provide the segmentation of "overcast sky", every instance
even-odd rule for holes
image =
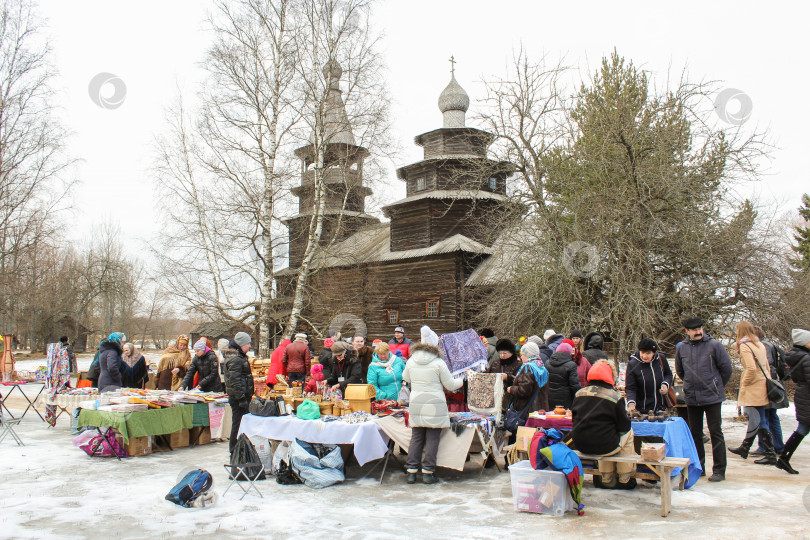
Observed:
[[[394,138],[404,150],[399,161],[391,164],[389,201],[405,196],[403,186],[392,169],[421,159],[421,151],[413,145],[413,136],[442,126],[436,100],[449,79],[449,56],[456,56],[456,78],[472,98],[471,110],[482,96],[481,79],[504,74],[512,54],[521,43],[531,56],[563,56],[584,73],[595,71],[602,57],[616,48],[619,53],[660,77],[686,67],[692,79],[711,79],[744,92],[754,105],[748,123],[769,130],[778,147],[763,183],[746,188],[765,201],[779,201],[787,209],[799,206],[801,193],[810,191],[810,177],[805,156],[810,145],[807,96],[808,8],[800,3],[771,4],[760,2],[590,2],[391,0],[379,4],[373,21],[385,35],[382,44],[393,102]],[[83,161],[76,171],[81,184],[76,193],[77,207],[70,235],[82,239],[94,224],[111,219],[119,221],[131,253],[139,252],[155,231],[154,188],[149,174],[152,142],[164,124],[164,110],[180,92],[194,94],[202,75],[199,67],[211,38],[203,21],[212,3],[207,0],[143,0],[138,3],[76,0],[40,0],[40,12],[46,19],[58,72],[59,102],[72,135],[68,145],[72,154]],[[117,109],[103,109],[90,100],[88,84],[99,73],[113,73],[126,84],[125,102]],[[102,89],[109,97],[111,87]]]

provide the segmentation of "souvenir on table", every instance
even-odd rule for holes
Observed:
[[[350,407],[353,412],[362,411],[369,413],[372,413],[371,402],[376,395],[376,390],[374,386],[370,384],[349,384],[346,388],[346,398],[349,402]]]

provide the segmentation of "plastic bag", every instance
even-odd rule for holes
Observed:
[[[282,441],[275,450],[272,456],[272,466],[271,468],[272,474],[277,475],[282,468],[282,463],[288,463],[290,443],[289,441]]]
[[[255,449],[261,462],[264,466],[266,471],[270,474],[274,474],[273,467],[273,450],[268,438],[258,435],[249,435],[249,438]]]
[[[318,404],[313,401],[309,400],[305,400],[296,408],[296,414],[299,419],[305,420],[309,420],[316,419],[320,418],[320,408]]]
[[[402,387],[399,392],[398,399],[398,403],[402,406],[408,405],[410,397],[410,391],[407,386],[408,385],[403,381]]]
[[[296,439],[292,445],[290,451],[293,471],[304,483],[309,488],[324,488],[343,481],[345,477],[342,469],[344,465],[340,448],[336,445],[312,444]]]

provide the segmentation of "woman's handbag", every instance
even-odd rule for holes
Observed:
[[[248,412],[254,416],[271,417],[280,415],[277,404],[274,400],[270,399],[266,400],[255,396],[251,401],[248,408]]]
[[[525,407],[519,411],[514,410],[510,404],[510,407],[505,414],[504,425],[505,429],[513,433],[517,433],[517,428],[525,425],[528,418],[529,410],[533,404],[540,390],[539,384],[537,388]]]
[[[746,345],[752,353],[752,355],[756,364],[759,368],[766,380],[766,391],[769,402],[777,404],[788,398],[785,387],[781,383],[770,378],[766,375],[753,350],[750,346]]]
[[[667,393],[662,396],[667,407],[668,408],[673,408],[677,406],[677,398],[675,390],[672,385],[668,385]],[[664,368],[663,363],[663,359],[659,354],[658,358],[661,365],[663,376]]]

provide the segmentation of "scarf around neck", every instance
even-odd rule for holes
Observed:
[[[518,376],[523,370],[531,371],[539,387],[543,387],[548,382],[548,370],[543,366],[542,361],[539,356],[535,356],[528,359],[518,371]]]
[[[389,352],[389,360],[385,363],[380,360],[375,352],[372,357],[372,361],[371,364],[380,367],[384,368],[386,372],[390,374],[393,373],[393,364],[397,357],[393,354]]]

